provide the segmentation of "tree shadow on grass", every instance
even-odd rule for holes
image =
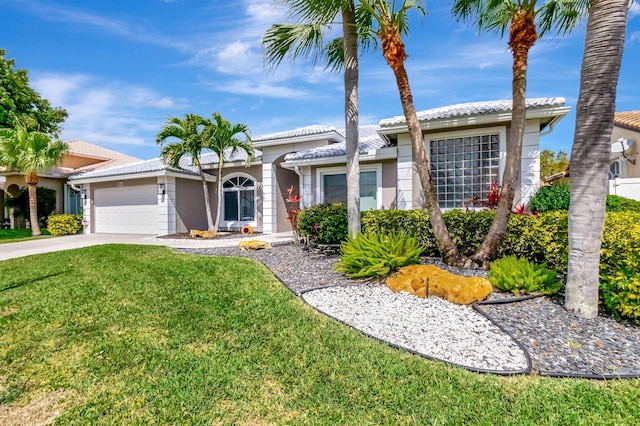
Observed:
[[[8,285],[4,287],[0,288],[0,292],[2,292],[10,290],[39,281],[45,279],[58,276],[66,273],[66,271],[62,271],[58,272],[43,275],[26,280],[20,281],[13,283],[8,283]]]

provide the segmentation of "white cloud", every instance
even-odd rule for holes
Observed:
[[[258,52],[247,42],[238,40],[226,46],[215,54],[216,65],[216,69],[220,72],[227,74],[244,75],[256,74],[256,72],[262,73],[262,55]]]
[[[639,15],[640,15],[640,3],[635,2],[631,2],[629,9],[629,20],[630,20],[634,18]]]
[[[279,85],[274,85],[267,83],[257,83],[247,80],[226,81],[223,85],[214,85],[212,86],[215,90],[225,92],[244,95],[251,95],[259,97],[280,98],[292,98],[308,96],[309,92],[305,89],[297,89]]]
[[[63,125],[64,129],[61,136],[66,139],[78,139],[108,147],[120,145],[152,145],[153,141],[145,139],[142,135],[157,131],[163,123],[167,113],[188,107],[186,100],[164,96],[146,87],[130,85],[81,74],[40,74],[33,72],[30,84],[45,98],[49,99],[54,106],[60,106],[66,109],[69,116]]]

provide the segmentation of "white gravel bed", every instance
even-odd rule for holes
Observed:
[[[503,332],[486,318],[475,311],[469,306],[457,305],[437,297],[421,299],[405,292],[395,293],[385,286],[361,285],[323,288],[303,293],[303,299],[320,311],[354,328],[374,337],[429,357],[474,369],[508,372],[521,372],[527,368],[527,361],[524,353],[511,337]]]

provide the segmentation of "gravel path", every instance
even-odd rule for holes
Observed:
[[[506,372],[520,370],[524,366],[521,352],[505,334],[470,307],[461,307],[437,298],[421,299],[402,294],[395,294],[386,288],[346,278],[332,269],[339,257],[309,252],[298,246],[287,244],[269,250],[243,251],[236,247],[200,249],[180,249],[181,252],[208,255],[223,255],[253,258],[263,263],[289,288],[318,309],[372,336],[430,357],[471,368]],[[548,298],[542,297],[526,301],[493,305],[481,305],[482,309],[522,344],[530,352],[533,371],[542,374],[566,376],[578,375],[611,376],[640,375],[640,328],[615,322],[610,318],[602,316],[592,320],[584,320],[568,315],[560,305]],[[484,271],[464,271],[464,275],[483,275]],[[404,322],[397,320],[398,315],[405,318]],[[344,286],[339,288],[321,287]],[[495,298],[505,297],[498,294]]]

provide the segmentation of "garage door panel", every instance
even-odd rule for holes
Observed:
[[[94,196],[95,232],[102,233],[119,233],[158,234],[158,211],[156,189],[156,185],[144,185],[131,187],[100,189],[96,190]]]

